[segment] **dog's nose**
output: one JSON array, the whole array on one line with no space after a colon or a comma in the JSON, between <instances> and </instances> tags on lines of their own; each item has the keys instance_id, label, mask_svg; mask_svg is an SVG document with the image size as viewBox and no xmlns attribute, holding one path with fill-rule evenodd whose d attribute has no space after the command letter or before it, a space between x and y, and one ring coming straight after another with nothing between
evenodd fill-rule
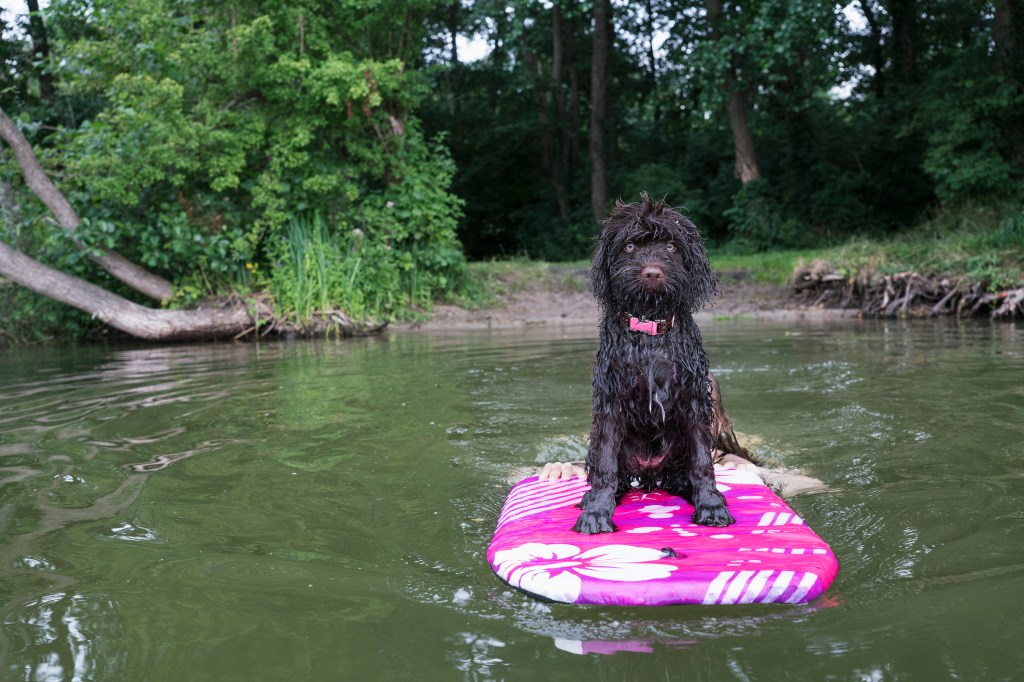
<instances>
[{"instance_id":1,"label":"dog's nose","mask_svg":"<svg viewBox=\"0 0 1024 682\"><path fill-rule=\"evenodd\" d=\"M663 268L657 265L647 265L642 270L641 275L646 285L652 287L660 285L665 276Z\"/></svg>"}]
</instances>

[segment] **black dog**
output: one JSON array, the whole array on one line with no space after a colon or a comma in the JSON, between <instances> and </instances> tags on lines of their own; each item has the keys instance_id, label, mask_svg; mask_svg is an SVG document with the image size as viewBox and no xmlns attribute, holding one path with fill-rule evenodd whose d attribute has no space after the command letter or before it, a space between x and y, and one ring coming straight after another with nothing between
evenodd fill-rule
<instances>
[{"instance_id":1,"label":"black dog","mask_svg":"<svg viewBox=\"0 0 1024 682\"><path fill-rule=\"evenodd\" d=\"M617 504L634 483L649 491L657 487L688 500L695 508L692 521L700 525L723 527L735 522L716 488L712 457L714 442L712 427L715 415L708 374L708 361L692 314L714 299L718 279L710 267L701 237L693 223L666 205L642 194L642 203L618 203L604 224L592 262L592 284L603 313L599 346L593 372L593 419L586 465L590 489L579 504L583 510L572 530L586 534L615 531L611 518Z\"/></svg>"}]
</instances>

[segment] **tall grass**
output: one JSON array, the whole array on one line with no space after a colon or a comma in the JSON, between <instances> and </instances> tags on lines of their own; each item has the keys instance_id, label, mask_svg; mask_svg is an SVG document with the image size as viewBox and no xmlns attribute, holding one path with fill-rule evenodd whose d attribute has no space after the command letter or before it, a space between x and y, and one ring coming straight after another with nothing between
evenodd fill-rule
<instances>
[{"instance_id":1,"label":"tall grass","mask_svg":"<svg viewBox=\"0 0 1024 682\"><path fill-rule=\"evenodd\" d=\"M382 312L379 297L370 301L378 305L368 307L364 284L359 278L363 263L363 254L350 236L335 234L318 212L308 216L293 217L284 231L271 276L271 285L278 309L293 313L300 325L306 325L317 315L326 315L334 311L342 311L354 319L378 315Z\"/></svg>"},{"instance_id":2,"label":"tall grass","mask_svg":"<svg viewBox=\"0 0 1024 682\"><path fill-rule=\"evenodd\" d=\"M291 306L300 322L308 323L315 312L324 312L329 310L333 304L328 287L330 263L335 260L336 250L329 241L325 224L319 214L314 214L313 219L292 218L287 229L287 246L290 257L284 264L290 286L284 289L291 292Z\"/></svg>"}]
</instances>

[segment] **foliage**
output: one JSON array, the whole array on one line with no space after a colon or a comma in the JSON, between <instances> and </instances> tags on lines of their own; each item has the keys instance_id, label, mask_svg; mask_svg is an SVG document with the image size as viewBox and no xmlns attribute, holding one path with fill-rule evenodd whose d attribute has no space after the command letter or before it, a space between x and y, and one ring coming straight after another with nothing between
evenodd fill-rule
<instances>
[{"instance_id":1,"label":"foliage","mask_svg":"<svg viewBox=\"0 0 1024 682\"><path fill-rule=\"evenodd\" d=\"M266 262L295 231L296 218L317 213L332 227L333 249L345 250L351 229L366 235L358 274L348 277L353 290L334 302L354 307L348 313L391 315L403 308L428 305L432 298L457 286L465 263L455 233L461 202L448 190L455 170L444 144L424 136L415 111L426 92L416 66L425 28L421 19L434 2L379 2L371 12L354 0L329 6L309 1L243 0L213 5L192 0L144 0L126 5L108 0L55 0L46 11L52 55L46 66L55 79L57 101L33 109L32 87L16 82L22 106L18 115L47 171L83 217L78 236L87 247L113 247L132 260L177 282L181 304L203 295L243 290L262 283L244 264ZM27 220L18 229L32 231L32 255L67 269L66 244L41 222ZM27 67L19 65L11 77L26 79ZM19 184L23 205L35 203Z\"/></svg>"},{"instance_id":2,"label":"foliage","mask_svg":"<svg viewBox=\"0 0 1024 682\"><path fill-rule=\"evenodd\" d=\"M1024 123L1021 113L1024 49L1000 62L992 5L936 0L919 12L915 3L870 0L845 6L850 22L839 4L814 1L740 0L725 3L716 34L707 23L705 0L653 0L615 4L616 41L611 70L613 159L610 195L634 199L642 189L682 207L712 242L743 250L836 244L856 234L884 237L907 229L941 207L1016 193L1024 170ZM435 13L431 97L426 100L423 117L428 130L449 130L452 153L460 169L452 188L467 202L459 233L473 258L514 255L566 259L579 258L597 227L589 215L586 153L591 26L588 2L504 3L500 21L492 4L481 0L463 5L454 29L487 37L493 52L472 63L452 63L447 46L452 16ZM748 114L764 182L757 188L742 188L731 172L733 161L725 95L730 87L745 90L751 106ZM561 211L552 158L570 148L567 190L569 212ZM1012 9L1017 45L1024 44L1024 9L1017 0L999 5ZM555 76L554 45L562 47L561 79ZM554 38L556 10L561 13L561 42ZM559 109L560 97L582 113ZM575 157L574 140L584 142Z\"/></svg>"},{"instance_id":3,"label":"foliage","mask_svg":"<svg viewBox=\"0 0 1024 682\"><path fill-rule=\"evenodd\" d=\"M733 206L724 213L732 220L733 246L739 250L764 251L780 248L793 248L807 245L810 236L795 219L786 217L780 205L773 195L771 187L766 180L756 180L742 187L733 198Z\"/></svg>"},{"instance_id":4,"label":"foliage","mask_svg":"<svg viewBox=\"0 0 1024 682\"><path fill-rule=\"evenodd\" d=\"M927 94L919 116L920 125L928 130L923 169L935 181L935 193L943 203L955 204L1018 192L1018 171L1012 162L1014 147L1019 147L1022 133L1015 129L1024 100L1024 93L1015 84L999 74L985 70L985 60L977 53L983 46L957 54L951 65L939 71L927 86Z\"/></svg>"},{"instance_id":5,"label":"foliage","mask_svg":"<svg viewBox=\"0 0 1024 682\"><path fill-rule=\"evenodd\" d=\"M282 315L294 312L300 323L307 323L313 314L339 310L354 318L380 318L428 308L436 296L460 291L464 283L464 260L454 235L459 202L443 190L453 170L450 164L436 166L434 182L425 182L418 176L393 186L389 192L364 203L359 211L331 222L319 213L294 217L265 242L265 264L248 264L253 273L267 279L277 307ZM421 163L433 158L424 154ZM261 267L270 274L258 274ZM443 157L441 149L434 153Z\"/></svg>"},{"instance_id":6,"label":"foliage","mask_svg":"<svg viewBox=\"0 0 1024 682\"><path fill-rule=\"evenodd\" d=\"M387 258L384 244L369 242L359 234L338 235L336 230L330 229L318 213L311 218L296 218L291 221L284 235L268 249L269 282L276 306L283 312L294 312L300 324L308 324L315 313L326 315L335 310L342 310L355 317L360 317L393 307L394 301L389 299L398 289L398 265ZM251 264L252 269L259 271L261 264Z\"/></svg>"}]
</instances>

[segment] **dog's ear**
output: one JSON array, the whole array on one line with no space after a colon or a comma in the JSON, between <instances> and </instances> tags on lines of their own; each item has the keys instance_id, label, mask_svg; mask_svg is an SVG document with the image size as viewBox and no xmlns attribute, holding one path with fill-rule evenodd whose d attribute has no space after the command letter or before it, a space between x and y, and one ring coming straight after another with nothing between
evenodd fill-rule
<instances>
[{"instance_id":1,"label":"dog's ear","mask_svg":"<svg viewBox=\"0 0 1024 682\"><path fill-rule=\"evenodd\" d=\"M621 217L622 212L630 206L619 197L616 201L614 207L607 218L601 222L602 229L595 239L595 249L592 257L591 272L591 280L594 296L602 307L606 308L612 299L611 284L609 274L610 265L609 260L611 256L610 250L615 239L615 233L623 227Z\"/></svg>"},{"instance_id":2,"label":"dog's ear","mask_svg":"<svg viewBox=\"0 0 1024 682\"><path fill-rule=\"evenodd\" d=\"M683 265L688 274L686 282L685 305L692 314L697 312L713 301L718 289L718 276L711 268L702 238L694 224L680 215L675 222L676 227L685 237L677 240Z\"/></svg>"},{"instance_id":3,"label":"dog's ear","mask_svg":"<svg viewBox=\"0 0 1024 682\"><path fill-rule=\"evenodd\" d=\"M591 272L591 282L594 296L602 307L606 307L611 298L611 286L607 261L610 238L608 234L608 228L606 224L595 239L595 249L592 257Z\"/></svg>"}]
</instances>

